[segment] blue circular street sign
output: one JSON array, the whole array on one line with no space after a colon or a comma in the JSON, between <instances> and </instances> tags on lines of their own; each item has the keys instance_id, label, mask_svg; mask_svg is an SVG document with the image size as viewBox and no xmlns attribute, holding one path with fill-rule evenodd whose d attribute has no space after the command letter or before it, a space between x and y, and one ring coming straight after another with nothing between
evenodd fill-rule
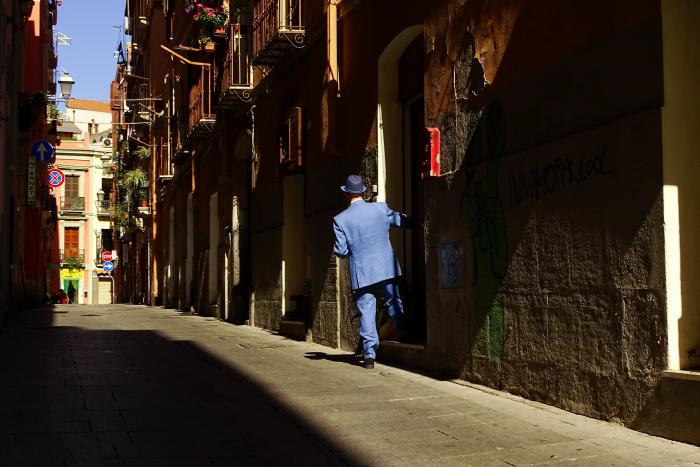
<instances>
[{"instance_id":1,"label":"blue circular street sign","mask_svg":"<svg viewBox=\"0 0 700 467\"><path fill-rule=\"evenodd\" d=\"M44 140L39 140L32 145L31 150L32 154L38 162L42 162L44 163L49 162L53 159L54 150L53 146L48 142Z\"/></svg>"},{"instance_id":2,"label":"blue circular street sign","mask_svg":"<svg viewBox=\"0 0 700 467\"><path fill-rule=\"evenodd\" d=\"M111 261L105 261L103 264L103 270L107 272L111 272L114 268L114 263Z\"/></svg>"}]
</instances>

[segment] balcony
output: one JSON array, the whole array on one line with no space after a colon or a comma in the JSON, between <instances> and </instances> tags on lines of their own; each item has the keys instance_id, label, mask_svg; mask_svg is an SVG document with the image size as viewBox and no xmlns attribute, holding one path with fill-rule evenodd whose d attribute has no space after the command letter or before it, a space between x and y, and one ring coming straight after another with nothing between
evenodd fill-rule
<instances>
[{"instance_id":1,"label":"balcony","mask_svg":"<svg viewBox=\"0 0 700 467\"><path fill-rule=\"evenodd\" d=\"M107 216L111 214L111 209L113 206L113 202L109 200L99 200L95 202L98 216Z\"/></svg>"},{"instance_id":2,"label":"balcony","mask_svg":"<svg viewBox=\"0 0 700 467\"><path fill-rule=\"evenodd\" d=\"M223 66L221 84L221 92L218 107L225 109L234 109L251 102L252 98L251 92L253 87L252 71L248 56L249 42L246 36L246 26L238 24L232 24L229 31L228 50Z\"/></svg>"},{"instance_id":3,"label":"balcony","mask_svg":"<svg viewBox=\"0 0 700 467\"><path fill-rule=\"evenodd\" d=\"M274 66L280 64L288 57L291 50L303 48L305 44L305 29L302 23L302 0L257 0L254 7L253 22L253 65L261 65Z\"/></svg>"},{"instance_id":4,"label":"balcony","mask_svg":"<svg viewBox=\"0 0 700 467\"><path fill-rule=\"evenodd\" d=\"M85 253L84 249L71 248L59 250L60 258L60 263L65 263L67 258L77 258L81 263L85 263Z\"/></svg>"},{"instance_id":5,"label":"balcony","mask_svg":"<svg viewBox=\"0 0 700 467\"><path fill-rule=\"evenodd\" d=\"M201 74L201 78L190 90L189 103L190 101L189 113L188 138L207 136L213 133L216 120L216 116L213 112L212 106L211 73L209 67L202 67Z\"/></svg>"},{"instance_id":6,"label":"balcony","mask_svg":"<svg viewBox=\"0 0 700 467\"><path fill-rule=\"evenodd\" d=\"M65 214L84 214L85 210L85 197L61 197L61 202L60 204L61 212Z\"/></svg>"}]
</instances>

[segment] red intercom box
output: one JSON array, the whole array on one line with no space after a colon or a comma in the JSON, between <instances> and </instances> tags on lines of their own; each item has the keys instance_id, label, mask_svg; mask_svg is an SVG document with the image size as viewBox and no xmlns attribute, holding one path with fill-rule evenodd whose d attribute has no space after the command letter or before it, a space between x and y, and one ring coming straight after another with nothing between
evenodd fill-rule
<instances>
[{"instance_id":1,"label":"red intercom box","mask_svg":"<svg viewBox=\"0 0 700 467\"><path fill-rule=\"evenodd\" d=\"M436 128L424 128L424 142L425 140L424 156L422 161L421 174L421 179L440 176L440 131Z\"/></svg>"}]
</instances>

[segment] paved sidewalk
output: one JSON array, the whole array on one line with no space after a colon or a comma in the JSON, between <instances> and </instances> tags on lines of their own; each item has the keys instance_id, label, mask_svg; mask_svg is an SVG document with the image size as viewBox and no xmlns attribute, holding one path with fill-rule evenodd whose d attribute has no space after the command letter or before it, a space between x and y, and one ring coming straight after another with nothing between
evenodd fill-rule
<instances>
[{"instance_id":1,"label":"paved sidewalk","mask_svg":"<svg viewBox=\"0 0 700 467\"><path fill-rule=\"evenodd\" d=\"M61 305L15 315L0 334L0 466L119 466L402 465L467 465L490 466L556 464L595 466L662 465L700 465L700 448L646 435L497 392L436 380L379 364L373 371L356 366L351 355L321 346L289 340L254 328L236 326L155 307Z\"/></svg>"}]
</instances>

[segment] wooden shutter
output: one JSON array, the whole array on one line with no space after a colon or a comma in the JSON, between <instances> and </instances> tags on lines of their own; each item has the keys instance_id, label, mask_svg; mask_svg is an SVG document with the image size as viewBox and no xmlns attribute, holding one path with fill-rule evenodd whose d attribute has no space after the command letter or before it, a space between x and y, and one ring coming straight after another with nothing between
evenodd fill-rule
<instances>
[{"instance_id":1,"label":"wooden shutter","mask_svg":"<svg viewBox=\"0 0 700 467\"><path fill-rule=\"evenodd\" d=\"M290 174L298 172L303 166L303 140L302 109L299 107L293 107L289 109L288 116L282 127L280 137L280 152L279 157L281 174Z\"/></svg>"},{"instance_id":2,"label":"wooden shutter","mask_svg":"<svg viewBox=\"0 0 700 467\"><path fill-rule=\"evenodd\" d=\"M79 251L79 228L75 227L66 227L64 230L64 256L76 256Z\"/></svg>"},{"instance_id":3,"label":"wooden shutter","mask_svg":"<svg viewBox=\"0 0 700 467\"><path fill-rule=\"evenodd\" d=\"M65 193L64 195L67 201L68 200L75 198L79 196L79 182L80 176L69 176L71 175L65 177Z\"/></svg>"}]
</instances>

